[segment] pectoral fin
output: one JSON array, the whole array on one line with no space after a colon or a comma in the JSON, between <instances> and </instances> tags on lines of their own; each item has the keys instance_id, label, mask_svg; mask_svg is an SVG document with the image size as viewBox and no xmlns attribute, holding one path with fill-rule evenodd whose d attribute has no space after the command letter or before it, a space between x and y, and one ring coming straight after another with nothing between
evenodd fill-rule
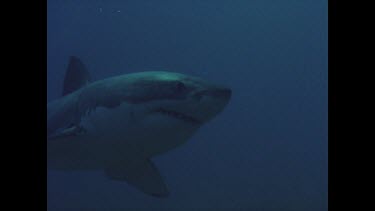
<instances>
[{"instance_id":1,"label":"pectoral fin","mask_svg":"<svg viewBox=\"0 0 375 211\"><path fill-rule=\"evenodd\" d=\"M168 197L169 193L168 189L163 180L158 170L155 166L150 159L142 159L140 160L134 160L118 162L113 163L106 169L106 173L110 178L114 180L125 181L134 186L145 193L157 197Z\"/></svg>"}]
</instances>

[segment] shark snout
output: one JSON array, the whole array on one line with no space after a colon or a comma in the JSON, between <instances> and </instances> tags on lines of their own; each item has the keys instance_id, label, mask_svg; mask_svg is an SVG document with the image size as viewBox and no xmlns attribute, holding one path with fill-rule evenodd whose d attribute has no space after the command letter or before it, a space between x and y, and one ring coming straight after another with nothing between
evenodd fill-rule
<instances>
[{"instance_id":1,"label":"shark snout","mask_svg":"<svg viewBox=\"0 0 375 211\"><path fill-rule=\"evenodd\" d=\"M204 90L194 93L193 97L199 100L204 96L211 97L215 99L225 101L225 102L230 100L232 93L231 89L227 88L211 88L213 89L208 89Z\"/></svg>"}]
</instances>

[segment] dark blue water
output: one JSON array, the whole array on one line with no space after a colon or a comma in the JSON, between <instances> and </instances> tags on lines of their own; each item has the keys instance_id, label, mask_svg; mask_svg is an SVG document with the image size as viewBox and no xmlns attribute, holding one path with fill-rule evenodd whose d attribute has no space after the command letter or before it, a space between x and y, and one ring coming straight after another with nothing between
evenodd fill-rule
<instances>
[{"instance_id":1,"label":"dark blue water","mask_svg":"<svg viewBox=\"0 0 375 211\"><path fill-rule=\"evenodd\" d=\"M47 100L53 100L60 96L65 69L70 55L79 56L85 63L95 80L121 74L149 70L167 70L200 76L207 79L226 84L233 89L232 101L221 114L200 129L186 145L154 159L171 192L171 197L163 199L150 197L124 183L110 181L100 172L63 173L50 171L48 175L48 211L67 210L190 210L205 210L318 211L327 210L327 150L327 0L99 0L48 0L48 85Z\"/></svg>"}]
</instances>

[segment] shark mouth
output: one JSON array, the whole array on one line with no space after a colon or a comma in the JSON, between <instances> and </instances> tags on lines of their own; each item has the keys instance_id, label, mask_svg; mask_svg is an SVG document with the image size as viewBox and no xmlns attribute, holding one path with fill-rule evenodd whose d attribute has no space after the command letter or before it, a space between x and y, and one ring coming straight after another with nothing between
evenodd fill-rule
<instances>
[{"instance_id":1,"label":"shark mouth","mask_svg":"<svg viewBox=\"0 0 375 211\"><path fill-rule=\"evenodd\" d=\"M182 121L187 122L194 124L201 124L201 121L200 121L193 117L182 113L170 110L169 110L162 108L157 108L159 109L155 109L154 112L159 113L163 115L164 115L178 119Z\"/></svg>"}]
</instances>

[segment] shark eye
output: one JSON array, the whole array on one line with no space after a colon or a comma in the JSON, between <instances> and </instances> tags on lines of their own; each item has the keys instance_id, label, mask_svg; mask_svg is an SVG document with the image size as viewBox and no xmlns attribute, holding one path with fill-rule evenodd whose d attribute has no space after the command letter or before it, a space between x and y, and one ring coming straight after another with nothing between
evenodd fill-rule
<instances>
[{"instance_id":1,"label":"shark eye","mask_svg":"<svg viewBox=\"0 0 375 211\"><path fill-rule=\"evenodd\" d=\"M177 82L176 84L176 88L178 91L182 91L186 89L186 87L184 83L182 82Z\"/></svg>"}]
</instances>

